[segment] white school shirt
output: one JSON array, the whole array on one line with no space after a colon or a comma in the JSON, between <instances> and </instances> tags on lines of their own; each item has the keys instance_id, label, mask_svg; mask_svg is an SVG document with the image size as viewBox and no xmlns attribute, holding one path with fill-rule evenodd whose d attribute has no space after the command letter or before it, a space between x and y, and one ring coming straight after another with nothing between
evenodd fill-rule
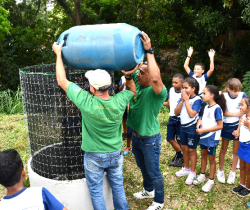
<instances>
[{"instance_id":1,"label":"white school shirt","mask_svg":"<svg viewBox=\"0 0 250 210\"><path fill-rule=\"evenodd\" d=\"M198 116L201 105L201 98L197 95L192 98L189 99L190 106L191 106L193 110L197 111L197 114L192 118L189 117L186 107L185 102L183 102L183 105L180 113L181 125L184 129L184 127L188 127L194 124L198 121L199 116ZM181 100L180 99L178 104L179 104Z\"/></svg>"},{"instance_id":2,"label":"white school shirt","mask_svg":"<svg viewBox=\"0 0 250 210\"><path fill-rule=\"evenodd\" d=\"M223 93L223 94L226 100L226 103L227 107L226 112L231 112L233 113L240 112L240 105L242 98L246 97L247 96L244 92L240 92L238 96L234 98L231 97L229 93L230 92L228 92ZM238 123L234 125L238 125L239 117L231 117L225 116L223 122L226 123Z\"/></svg>"},{"instance_id":3,"label":"white school shirt","mask_svg":"<svg viewBox=\"0 0 250 210\"><path fill-rule=\"evenodd\" d=\"M203 76L199 77L195 76L193 72L190 70L189 76L195 78L199 84L199 96L201 96L203 92L203 88L204 89L209 78L207 75L207 73L202 75Z\"/></svg>"},{"instance_id":4,"label":"white school shirt","mask_svg":"<svg viewBox=\"0 0 250 210\"><path fill-rule=\"evenodd\" d=\"M170 111L169 115L170 117L175 116L177 116L174 113L174 109L175 109L178 103L181 98L181 92L176 92L176 91L173 86L172 88L170 88L167 98L168 97L170 101L169 107L170 105ZM179 115L178 116L179 118Z\"/></svg>"},{"instance_id":5,"label":"white school shirt","mask_svg":"<svg viewBox=\"0 0 250 210\"><path fill-rule=\"evenodd\" d=\"M123 83L127 81L126 80L125 76L122 76L119 82L119 86L122 86ZM123 88L123 90L126 90L126 84Z\"/></svg>"},{"instance_id":6,"label":"white school shirt","mask_svg":"<svg viewBox=\"0 0 250 210\"><path fill-rule=\"evenodd\" d=\"M209 107L209 105L206 105L205 107L203 116L202 121L202 128L209 128L213 127L217 125L217 120L222 120L223 114L223 113L219 105L218 104L212 105L214 106ZM214 135L214 139L213 140L217 141L220 139L221 133L221 129L219 130L206 133L203 133L200 137L200 139L204 139L209 137L213 135Z\"/></svg>"},{"instance_id":7,"label":"white school shirt","mask_svg":"<svg viewBox=\"0 0 250 210\"><path fill-rule=\"evenodd\" d=\"M0 202L0 210L44 210L48 209L51 210L62 210L64 207L48 190L42 187L33 187L31 188L23 188L22 190L15 194L11 196L5 196Z\"/></svg>"},{"instance_id":8,"label":"white school shirt","mask_svg":"<svg viewBox=\"0 0 250 210\"><path fill-rule=\"evenodd\" d=\"M249 142L250 140L250 132L248 128L248 127L245 126L243 122L241 123L240 132L239 141L242 142ZM246 115L243 115L242 118L246 118Z\"/></svg>"}]
</instances>

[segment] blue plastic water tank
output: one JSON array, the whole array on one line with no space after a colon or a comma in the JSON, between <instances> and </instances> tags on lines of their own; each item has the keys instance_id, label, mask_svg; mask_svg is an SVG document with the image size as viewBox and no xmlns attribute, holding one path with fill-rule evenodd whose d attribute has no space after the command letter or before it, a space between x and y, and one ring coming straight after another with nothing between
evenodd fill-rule
<instances>
[{"instance_id":1,"label":"blue plastic water tank","mask_svg":"<svg viewBox=\"0 0 250 210\"><path fill-rule=\"evenodd\" d=\"M75 68L79 68L88 70L93 69L101 69L118 71L123 70L129 70L133 68L138 64L143 61L145 51L144 50L143 45L140 39L141 31L136 27L123 23L118 23L114 24L86 25L80 26L76 26L69 29L61 34L58 40L59 44L63 39L65 42L62 49L63 57L63 62L67 65Z\"/></svg>"}]
</instances>

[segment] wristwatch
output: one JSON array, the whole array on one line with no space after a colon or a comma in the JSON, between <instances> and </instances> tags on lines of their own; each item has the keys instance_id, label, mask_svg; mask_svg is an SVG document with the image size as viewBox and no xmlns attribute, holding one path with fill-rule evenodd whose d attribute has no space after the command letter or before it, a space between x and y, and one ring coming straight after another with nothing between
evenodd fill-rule
<instances>
[{"instance_id":1,"label":"wristwatch","mask_svg":"<svg viewBox=\"0 0 250 210\"><path fill-rule=\"evenodd\" d=\"M152 47L148 50L145 50L145 54L146 53L154 54L154 49Z\"/></svg>"},{"instance_id":2,"label":"wristwatch","mask_svg":"<svg viewBox=\"0 0 250 210\"><path fill-rule=\"evenodd\" d=\"M132 80L133 78L131 73L129 78L125 77L127 81L128 80Z\"/></svg>"}]
</instances>

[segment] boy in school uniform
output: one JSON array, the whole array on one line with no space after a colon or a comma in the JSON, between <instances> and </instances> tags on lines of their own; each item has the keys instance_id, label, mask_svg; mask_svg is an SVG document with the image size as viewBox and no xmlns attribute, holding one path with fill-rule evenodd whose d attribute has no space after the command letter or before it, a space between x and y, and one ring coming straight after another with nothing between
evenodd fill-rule
<instances>
[{"instance_id":1,"label":"boy in school uniform","mask_svg":"<svg viewBox=\"0 0 250 210\"><path fill-rule=\"evenodd\" d=\"M189 68L189 64L191 57L193 53L193 47L189 46L191 47L188 49L187 48L188 55L184 64L184 68L187 73L189 77L193 77L194 78L198 81L199 85L199 96L202 97L202 94L203 90L205 87L208 80L211 76L214 70L214 60L215 50L211 49L210 50L208 53L210 60L210 68L208 72L204 74L203 74L205 70L205 65L202 63L196 63L194 67L194 71L193 71ZM199 117L202 117L206 103L204 102L202 102L201 108L199 113Z\"/></svg>"},{"instance_id":2,"label":"boy in school uniform","mask_svg":"<svg viewBox=\"0 0 250 210\"><path fill-rule=\"evenodd\" d=\"M3 210L47 210L67 210L46 188L40 187L28 188L24 187L23 182L26 175L25 169L24 169L22 161L17 151L13 149L9 149L4 151L0 152L0 184L7 188L7 195L0 202L0 209Z\"/></svg>"},{"instance_id":3,"label":"boy in school uniform","mask_svg":"<svg viewBox=\"0 0 250 210\"><path fill-rule=\"evenodd\" d=\"M184 76L183 75L178 73L174 75L172 81L173 86L174 87L170 88L167 98L168 96L168 101L162 105L170 107L169 120L167 127L167 135L166 140L170 143L174 150L175 150L176 154L172 160L169 164L171 166L176 167L180 167L184 164L183 156L181 148L180 135L180 119L179 114L177 117L174 113L174 110L176 107L181 97L181 95L182 85L184 80ZM176 143L175 138L175 136L177 141Z\"/></svg>"}]
</instances>

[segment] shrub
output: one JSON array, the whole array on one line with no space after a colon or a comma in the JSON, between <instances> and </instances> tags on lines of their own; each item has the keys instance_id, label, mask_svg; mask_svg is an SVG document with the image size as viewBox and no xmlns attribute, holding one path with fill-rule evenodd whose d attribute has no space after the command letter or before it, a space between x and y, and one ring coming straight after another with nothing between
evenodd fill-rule
<instances>
[{"instance_id":1,"label":"shrub","mask_svg":"<svg viewBox=\"0 0 250 210\"><path fill-rule=\"evenodd\" d=\"M22 105L21 92L19 87L17 91L13 91L9 89L4 91L1 91L0 94L0 113L5 114L13 114L22 113L23 109Z\"/></svg>"},{"instance_id":2,"label":"shrub","mask_svg":"<svg viewBox=\"0 0 250 210\"><path fill-rule=\"evenodd\" d=\"M235 72L239 74L244 75L248 70L249 72L250 66L249 60L250 48L250 44L249 42L250 34L246 35L248 36L243 37L235 42L234 45L234 53L233 51L236 60L236 64L234 67Z\"/></svg>"},{"instance_id":3,"label":"shrub","mask_svg":"<svg viewBox=\"0 0 250 210\"><path fill-rule=\"evenodd\" d=\"M250 96L250 71L247 71L243 77L242 84L243 87L242 90L243 91L249 96Z\"/></svg>"}]
</instances>

